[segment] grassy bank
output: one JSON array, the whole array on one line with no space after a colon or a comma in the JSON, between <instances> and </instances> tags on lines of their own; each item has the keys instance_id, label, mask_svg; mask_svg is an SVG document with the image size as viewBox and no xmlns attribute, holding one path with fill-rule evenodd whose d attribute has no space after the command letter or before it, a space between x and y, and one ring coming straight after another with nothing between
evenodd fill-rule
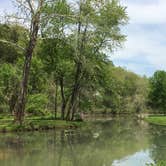
<instances>
[{"instance_id":1,"label":"grassy bank","mask_svg":"<svg viewBox=\"0 0 166 166\"><path fill-rule=\"evenodd\" d=\"M146 121L152 124L159 125L161 125L166 126L166 116L150 116L144 119L146 120Z\"/></svg>"},{"instance_id":2,"label":"grassy bank","mask_svg":"<svg viewBox=\"0 0 166 166\"><path fill-rule=\"evenodd\" d=\"M14 124L13 120L10 118L2 118L4 119L0 119L0 132L6 132L23 131L29 131L42 130L46 130L60 128L65 129L81 127L85 122L78 122L74 121L74 122L59 120L48 119L36 118L29 118L25 119L24 124L20 126L21 125Z\"/></svg>"}]
</instances>

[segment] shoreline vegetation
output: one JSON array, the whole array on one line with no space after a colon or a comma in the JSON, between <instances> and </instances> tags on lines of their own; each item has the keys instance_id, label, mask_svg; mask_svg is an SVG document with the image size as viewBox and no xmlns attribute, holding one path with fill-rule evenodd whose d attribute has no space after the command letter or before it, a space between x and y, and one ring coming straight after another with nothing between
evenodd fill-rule
<instances>
[{"instance_id":1,"label":"shoreline vegetation","mask_svg":"<svg viewBox=\"0 0 166 166\"><path fill-rule=\"evenodd\" d=\"M4 116L6 115L1 115L0 118L0 133L13 132L19 132L38 131L50 130L59 129L68 129L85 128L91 123L92 123L95 121L102 121L104 117L105 118L107 118L103 120L110 120L116 117L120 116L120 117L128 115L138 117L136 118L140 118L134 114L124 113L115 115L110 113L95 113L90 114L85 114L83 119L79 118L74 120L75 121L69 121L63 120L59 117L56 118L52 116L28 116L24 119L24 123L21 125L14 122L14 117L10 115Z\"/></svg>"},{"instance_id":2,"label":"shoreline vegetation","mask_svg":"<svg viewBox=\"0 0 166 166\"><path fill-rule=\"evenodd\" d=\"M164 115L152 115L145 118L145 120L150 124L158 125L162 126L166 126L166 116Z\"/></svg>"},{"instance_id":3,"label":"shoreline vegetation","mask_svg":"<svg viewBox=\"0 0 166 166\"><path fill-rule=\"evenodd\" d=\"M36 131L40 131L56 129L74 129L82 126L83 122L85 124L84 122L72 121L73 122L58 120L30 120L26 121L22 125L16 124L12 123L14 122L8 121L7 121L2 124L2 121L0 127L0 131L1 133L12 132L21 132Z\"/></svg>"},{"instance_id":4,"label":"shoreline vegetation","mask_svg":"<svg viewBox=\"0 0 166 166\"><path fill-rule=\"evenodd\" d=\"M20 132L37 131L41 131L59 129L73 129L85 127L90 123L88 119L90 118L92 119L98 117L108 117L112 118L107 120L110 120L115 117L120 116L124 116L127 114L120 114L116 115L110 114L93 114L91 115L86 115L87 117L83 120L79 119L81 120L69 121L59 119L61 118L53 119L55 118L50 116L46 117L34 116L30 117L26 117L23 124L22 125L14 123L14 120L12 116L1 116L0 119L0 131L1 133L12 132ZM141 114L130 114L130 116L133 116L139 119L140 119L144 120L150 124L157 125L166 126L166 116L162 115L154 114L155 115ZM93 122L93 120L90 121Z\"/></svg>"},{"instance_id":5,"label":"shoreline vegetation","mask_svg":"<svg viewBox=\"0 0 166 166\"><path fill-rule=\"evenodd\" d=\"M23 124L22 125L14 123L14 119L5 117L1 119L0 120L0 131L1 133L12 132L19 132L36 131L41 131L55 129L73 129L83 126L81 125L85 125L86 122L80 121L68 121L57 119L55 119L51 117L33 117L27 118L25 119Z\"/></svg>"},{"instance_id":6,"label":"shoreline vegetation","mask_svg":"<svg viewBox=\"0 0 166 166\"><path fill-rule=\"evenodd\" d=\"M103 120L111 120L115 117L122 117L127 115L128 116L133 116L139 118L141 117L137 116L135 115L137 114L127 114L129 113L117 114L116 115L109 113L104 114L102 113L95 113L91 114L86 114L84 118L72 121L61 120L60 117L55 119L53 116L28 116L24 119L24 123L22 125L14 123L14 117L10 115L4 116L5 115L0 116L0 133L15 132L20 132L37 131L41 131L59 129L68 129L85 128L90 124L94 122L95 121L102 121L104 117L105 118L107 118Z\"/></svg>"}]
</instances>

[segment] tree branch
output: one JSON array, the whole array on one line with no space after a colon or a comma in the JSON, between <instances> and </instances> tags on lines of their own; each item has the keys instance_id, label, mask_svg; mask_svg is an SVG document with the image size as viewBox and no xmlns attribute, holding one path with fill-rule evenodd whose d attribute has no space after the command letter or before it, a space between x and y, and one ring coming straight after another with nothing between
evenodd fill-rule
<instances>
[{"instance_id":1,"label":"tree branch","mask_svg":"<svg viewBox=\"0 0 166 166\"><path fill-rule=\"evenodd\" d=\"M26 51L24 50L26 49L21 46L15 43L8 41L0 39L0 42L4 43L15 46L16 47L24 51Z\"/></svg>"},{"instance_id":2,"label":"tree branch","mask_svg":"<svg viewBox=\"0 0 166 166\"><path fill-rule=\"evenodd\" d=\"M25 4L22 0L16 0L17 3L21 6L30 11L32 10L26 5Z\"/></svg>"},{"instance_id":3,"label":"tree branch","mask_svg":"<svg viewBox=\"0 0 166 166\"><path fill-rule=\"evenodd\" d=\"M26 0L27 4L28 3L31 13L34 14L34 10L33 5L32 6L31 0Z\"/></svg>"}]
</instances>

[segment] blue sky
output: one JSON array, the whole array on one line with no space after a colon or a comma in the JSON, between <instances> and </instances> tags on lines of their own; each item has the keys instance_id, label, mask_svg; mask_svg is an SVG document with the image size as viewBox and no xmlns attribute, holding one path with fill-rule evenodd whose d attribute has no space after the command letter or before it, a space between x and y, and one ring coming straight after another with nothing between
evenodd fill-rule
<instances>
[{"instance_id":1,"label":"blue sky","mask_svg":"<svg viewBox=\"0 0 166 166\"><path fill-rule=\"evenodd\" d=\"M166 70L166 12L166 0L121 0L121 3L127 6L127 11L130 18L129 24L123 29L124 32L127 36L127 40L124 44L123 48L119 50L109 57L113 60L115 65L120 66L132 71L136 72L137 74L151 76L155 70ZM8 12L12 12L12 5L11 0L0 0L0 14L4 13L4 11Z\"/></svg>"}]
</instances>

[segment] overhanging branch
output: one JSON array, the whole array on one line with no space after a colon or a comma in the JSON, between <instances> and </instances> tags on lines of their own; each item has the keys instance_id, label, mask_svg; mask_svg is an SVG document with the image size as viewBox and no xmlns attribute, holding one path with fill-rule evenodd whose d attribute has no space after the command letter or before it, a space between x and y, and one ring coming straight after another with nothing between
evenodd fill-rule
<instances>
[{"instance_id":1,"label":"overhanging branch","mask_svg":"<svg viewBox=\"0 0 166 166\"><path fill-rule=\"evenodd\" d=\"M24 50L26 49L21 46L15 43L8 41L0 39L0 42L8 44L16 47L24 51L26 51Z\"/></svg>"}]
</instances>

